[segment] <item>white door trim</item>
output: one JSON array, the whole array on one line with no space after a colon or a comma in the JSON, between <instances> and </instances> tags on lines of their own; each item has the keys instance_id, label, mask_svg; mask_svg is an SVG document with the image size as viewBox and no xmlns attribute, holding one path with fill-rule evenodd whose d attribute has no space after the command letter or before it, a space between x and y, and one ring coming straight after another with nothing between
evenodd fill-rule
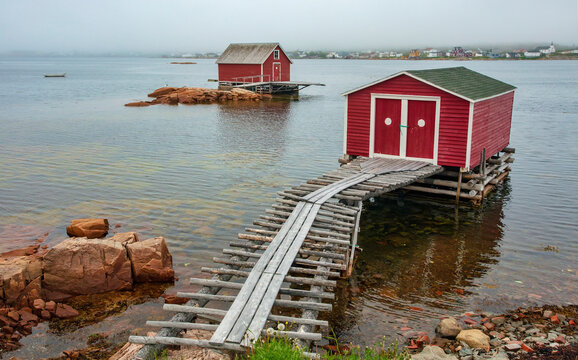
<instances>
[{"instance_id":1,"label":"white door trim","mask_svg":"<svg viewBox=\"0 0 578 360\"><path fill-rule=\"evenodd\" d=\"M441 101L441 97L431 96L403 95L391 94L385 94L371 93L370 126L370 134L369 157L398 158L402 158L412 160L418 160L432 163L437 165L438 155L439 133L440 107ZM388 99L401 100L401 125L407 125L408 100L431 101L436 102L434 139L434 144L433 159L413 158L406 157L407 135L407 130L404 136L400 137L400 156L380 154L375 154L374 150L375 134L375 112L376 99Z\"/></svg>"},{"instance_id":2,"label":"white door trim","mask_svg":"<svg viewBox=\"0 0 578 360\"><path fill-rule=\"evenodd\" d=\"M282 76L281 73L282 73L281 62L273 62L272 65L272 76L273 74L271 81L281 81ZM279 79L277 80L275 80L275 65L278 64L279 66Z\"/></svg>"}]
</instances>

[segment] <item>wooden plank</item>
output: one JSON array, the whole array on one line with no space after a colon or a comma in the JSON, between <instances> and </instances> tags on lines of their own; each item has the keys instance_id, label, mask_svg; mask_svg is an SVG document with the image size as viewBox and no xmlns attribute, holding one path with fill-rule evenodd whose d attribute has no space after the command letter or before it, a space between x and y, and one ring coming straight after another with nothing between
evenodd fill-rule
<instances>
[{"instance_id":1,"label":"wooden plank","mask_svg":"<svg viewBox=\"0 0 578 360\"><path fill-rule=\"evenodd\" d=\"M228 312L224 310L208 308L193 306L184 305L168 304L163 304L163 310L169 311L182 312L211 315L223 316Z\"/></svg>"},{"instance_id":2,"label":"wooden plank","mask_svg":"<svg viewBox=\"0 0 578 360\"><path fill-rule=\"evenodd\" d=\"M195 323L180 322L170 321L147 321L146 324L147 326L158 327L164 327L184 329L193 330L199 330L214 331L219 326L215 324Z\"/></svg>"},{"instance_id":3,"label":"wooden plank","mask_svg":"<svg viewBox=\"0 0 578 360\"><path fill-rule=\"evenodd\" d=\"M190 339L171 337L165 337L155 336L151 337L143 336L133 336L135 335L129 337L129 342L136 344L146 344L150 345L155 344L171 345L188 346L193 346L223 350L229 350L233 351L242 352L247 349L238 344L228 344L216 345L212 344L207 340Z\"/></svg>"},{"instance_id":4,"label":"wooden plank","mask_svg":"<svg viewBox=\"0 0 578 360\"><path fill-rule=\"evenodd\" d=\"M273 277L268 287L267 291L264 295L262 300L258 306L252 314L250 321L246 324L238 324L246 326L234 328L227 340L231 342L240 342L241 340L250 341L255 340L256 334L260 334L265 324L270 313L280 288L283 282L284 275L280 274L271 274Z\"/></svg>"},{"instance_id":5,"label":"wooden plank","mask_svg":"<svg viewBox=\"0 0 578 360\"><path fill-rule=\"evenodd\" d=\"M189 283L192 285L196 285L214 287L222 288L237 289L241 289L243 285L243 283L224 281L208 279L194 278L190 278Z\"/></svg>"},{"instance_id":6,"label":"wooden plank","mask_svg":"<svg viewBox=\"0 0 578 360\"><path fill-rule=\"evenodd\" d=\"M192 293L184 292L177 292L177 297L187 298L198 299L205 299L211 301L217 301L230 302L234 301L235 297L235 296L211 294Z\"/></svg>"},{"instance_id":7,"label":"wooden plank","mask_svg":"<svg viewBox=\"0 0 578 360\"><path fill-rule=\"evenodd\" d=\"M283 322L281 323L287 322L291 324L300 324L316 326L325 327L329 327L328 321L323 320L313 319L309 319L293 317L277 315L269 315L268 319L272 321Z\"/></svg>"},{"instance_id":8,"label":"wooden plank","mask_svg":"<svg viewBox=\"0 0 578 360\"><path fill-rule=\"evenodd\" d=\"M239 343L242 339L254 316L262 301L266 301L265 296L275 275L271 273L263 272L252 293L251 296L243 301L235 302L243 304L243 308L239 316L232 325L226 339L227 342L235 342ZM274 302L274 297L270 300ZM258 330L257 334L261 334Z\"/></svg>"}]
</instances>

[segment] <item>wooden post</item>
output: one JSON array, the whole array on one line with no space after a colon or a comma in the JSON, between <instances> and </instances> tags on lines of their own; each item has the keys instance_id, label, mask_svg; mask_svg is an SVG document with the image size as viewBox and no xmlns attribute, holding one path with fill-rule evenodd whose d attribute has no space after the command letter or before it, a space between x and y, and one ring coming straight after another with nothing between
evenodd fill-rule
<instances>
[{"instance_id":1,"label":"wooden post","mask_svg":"<svg viewBox=\"0 0 578 360\"><path fill-rule=\"evenodd\" d=\"M355 225L353 230L351 246L351 250L349 258L347 261L347 268L345 276L347 277L351 276L353 270L353 266L355 255L355 249L357 244L359 228L361 214L362 210L362 206L363 202L359 201L357 206L359 210L355 218Z\"/></svg>"},{"instance_id":2,"label":"wooden post","mask_svg":"<svg viewBox=\"0 0 578 360\"><path fill-rule=\"evenodd\" d=\"M462 177L464 169L462 168L460 168L458 175L458 182L456 194L456 205L459 204L460 194L462 181Z\"/></svg>"}]
</instances>

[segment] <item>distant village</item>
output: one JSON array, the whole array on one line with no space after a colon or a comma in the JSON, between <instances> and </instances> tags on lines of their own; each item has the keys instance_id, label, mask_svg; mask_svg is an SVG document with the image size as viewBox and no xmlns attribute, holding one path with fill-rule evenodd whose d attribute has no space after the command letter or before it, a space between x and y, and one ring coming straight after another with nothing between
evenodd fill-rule
<instances>
[{"instance_id":1,"label":"distant village","mask_svg":"<svg viewBox=\"0 0 578 360\"><path fill-rule=\"evenodd\" d=\"M451 58L474 59L534 59L564 56L571 58L578 57L578 49L558 51L552 42L550 45L542 46L532 49L519 49L504 51L495 51L492 49L467 49L457 46L447 50L441 50L433 48L417 49L412 49L408 51L386 50L378 50L361 52L339 51L306 51L298 50L286 52L292 59L380 59L385 60L392 59L412 59L416 60L421 59L438 59ZM203 54L186 54L179 56L185 58L218 58L220 53L205 53Z\"/></svg>"}]
</instances>

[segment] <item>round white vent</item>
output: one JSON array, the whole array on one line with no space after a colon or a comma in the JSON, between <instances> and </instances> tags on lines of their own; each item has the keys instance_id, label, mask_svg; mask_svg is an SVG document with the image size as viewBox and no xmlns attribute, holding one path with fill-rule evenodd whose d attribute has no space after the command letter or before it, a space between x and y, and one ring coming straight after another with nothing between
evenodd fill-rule
<instances>
[{"instance_id":1,"label":"round white vent","mask_svg":"<svg viewBox=\"0 0 578 360\"><path fill-rule=\"evenodd\" d=\"M388 126L392 124L392 119L388 117L388 118L385 119L385 124L388 125Z\"/></svg>"},{"instance_id":2,"label":"round white vent","mask_svg":"<svg viewBox=\"0 0 578 360\"><path fill-rule=\"evenodd\" d=\"M421 119L417 121L419 122L417 123L419 127L424 127L425 125L425 120Z\"/></svg>"}]
</instances>

